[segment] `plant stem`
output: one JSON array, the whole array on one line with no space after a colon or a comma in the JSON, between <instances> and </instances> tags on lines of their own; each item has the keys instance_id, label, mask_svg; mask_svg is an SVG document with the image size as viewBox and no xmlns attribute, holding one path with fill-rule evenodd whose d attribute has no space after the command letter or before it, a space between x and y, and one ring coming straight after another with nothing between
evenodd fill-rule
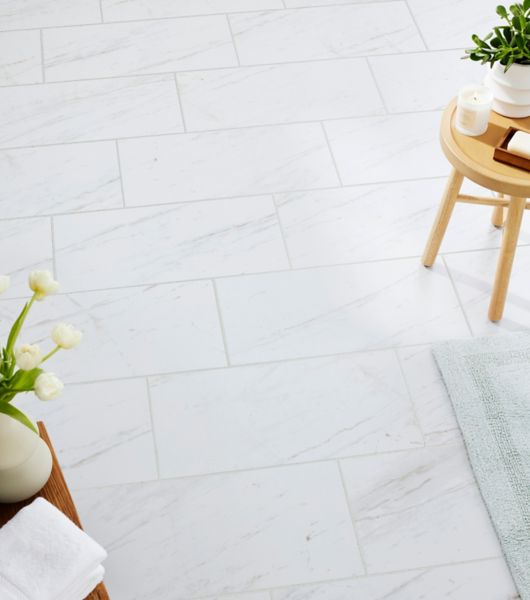
<instances>
[{"instance_id":1,"label":"plant stem","mask_svg":"<svg viewBox=\"0 0 530 600\"><path fill-rule=\"evenodd\" d=\"M45 355L42 359L40 364L44 363L44 362L50 358L57 352L61 349L60 346L56 346L55 348Z\"/></svg>"}]
</instances>

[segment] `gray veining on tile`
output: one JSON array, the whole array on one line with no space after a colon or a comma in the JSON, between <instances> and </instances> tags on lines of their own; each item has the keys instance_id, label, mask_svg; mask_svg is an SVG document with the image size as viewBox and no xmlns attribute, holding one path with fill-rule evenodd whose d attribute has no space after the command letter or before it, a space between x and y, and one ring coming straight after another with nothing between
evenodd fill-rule
<instances>
[{"instance_id":1,"label":"gray veining on tile","mask_svg":"<svg viewBox=\"0 0 530 600\"><path fill-rule=\"evenodd\" d=\"M193 130L224 128L275 123L315 120L353 116L381 114L384 110L376 87L366 61L362 59L343 60L207 71L181 74L177 76L184 116L188 129Z\"/></svg>"},{"instance_id":2,"label":"gray veining on tile","mask_svg":"<svg viewBox=\"0 0 530 600\"><path fill-rule=\"evenodd\" d=\"M126 204L131 206L255 194L263 194L290 189L300 189L334 186L339 183L321 126L314 123L264 127L250 129L159 137L123 141L119 143L123 172Z\"/></svg>"},{"instance_id":3,"label":"gray veining on tile","mask_svg":"<svg viewBox=\"0 0 530 600\"><path fill-rule=\"evenodd\" d=\"M448 598L452 600L468 600L472 599L489 600L516 600L517 596L509 571L501 558L462 564L384 575L373 576L349 581L304 586L272 592L272 600L418 600L444 600Z\"/></svg>"},{"instance_id":4,"label":"gray veining on tile","mask_svg":"<svg viewBox=\"0 0 530 600\"><path fill-rule=\"evenodd\" d=\"M177 17L191 15L218 13L225 13L269 9L278 9L284 7L282 0L102 0L103 13L105 21L120 21L156 18Z\"/></svg>"},{"instance_id":5,"label":"gray veining on tile","mask_svg":"<svg viewBox=\"0 0 530 600\"><path fill-rule=\"evenodd\" d=\"M49 369L56 369L64 381L92 381L192 369L224 366L226 362L212 285L209 281L177 284L166 284L53 296L38 304L32 310L25 324L25 339L42 344L43 348L51 349L50 333L54 324L60 321L75 323L84 333L83 343L74 351L64 352L50 360ZM20 311L21 301L0 301L0 320L12 321Z\"/></svg>"},{"instance_id":6,"label":"gray veining on tile","mask_svg":"<svg viewBox=\"0 0 530 600\"><path fill-rule=\"evenodd\" d=\"M23 0L0 0L0 30L31 29L42 27L71 25L85 23L100 23L100 10L98 0Z\"/></svg>"},{"instance_id":7,"label":"gray veining on tile","mask_svg":"<svg viewBox=\"0 0 530 600\"><path fill-rule=\"evenodd\" d=\"M405 57L398 55L376 56L369 59L371 66L389 112L408 112L418 110L426 110L443 109L453 97L457 95L460 88L474 81L481 81L486 73L474 62L462 59L463 54L462 50L449 51L409 54ZM407 63L407 69L400 69L400 64L404 59Z\"/></svg>"},{"instance_id":8,"label":"gray veining on tile","mask_svg":"<svg viewBox=\"0 0 530 600\"><path fill-rule=\"evenodd\" d=\"M3 109L0 113L0 148L81 141L176 132L183 130L173 76L159 76L137 77L30 86L0 88L0 105Z\"/></svg>"},{"instance_id":9,"label":"gray veining on tile","mask_svg":"<svg viewBox=\"0 0 530 600\"><path fill-rule=\"evenodd\" d=\"M440 114L432 112L338 120L326 122L325 126L343 184L353 184L444 176L448 174L450 167L439 147L438 139Z\"/></svg>"},{"instance_id":10,"label":"gray veining on tile","mask_svg":"<svg viewBox=\"0 0 530 600\"><path fill-rule=\"evenodd\" d=\"M63 145L40 148L31 148L0 151L0 219L54 213L117 208L122 206L122 199L115 143L111 142Z\"/></svg>"},{"instance_id":11,"label":"gray veining on tile","mask_svg":"<svg viewBox=\"0 0 530 600\"><path fill-rule=\"evenodd\" d=\"M420 50L424 47L404 1L356 5L340 5L292 10L239 14L229 16L239 57L244 65L254 64L341 57Z\"/></svg>"},{"instance_id":12,"label":"gray veining on tile","mask_svg":"<svg viewBox=\"0 0 530 600\"><path fill-rule=\"evenodd\" d=\"M288 263L272 199L268 197L253 197L156 207L142 208L57 217L54 225L55 237L56 263L65 290L99 289L131 285L193 279L250 272L288 269ZM100 268L108 256L112 256L112 266L106 269Z\"/></svg>"},{"instance_id":13,"label":"gray veining on tile","mask_svg":"<svg viewBox=\"0 0 530 600\"><path fill-rule=\"evenodd\" d=\"M441 266L427 272L416 259L378 263L372 263L272 274L254 275L218 280L218 291L225 329L229 354L234 363L243 363L371 349L409 344L425 343L452 337L468 337L467 328L446 272Z\"/></svg>"},{"instance_id":14,"label":"gray veining on tile","mask_svg":"<svg viewBox=\"0 0 530 600\"><path fill-rule=\"evenodd\" d=\"M41 49L40 42L40 36L38 31L17 31L0 33L0 86L37 83L42 81Z\"/></svg>"},{"instance_id":15,"label":"gray veining on tile","mask_svg":"<svg viewBox=\"0 0 530 600\"><path fill-rule=\"evenodd\" d=\"M11 287L2 297L29 295L30 291L27 286L27 275L29 271L37 269L51 269L53 264L53 254L50 218L29 218L24 220L8 221L0 221L0 274L11 275ZM6 331L5 323L2 330Z\"/></svg>"},{"instance_id":16,"label":"gray veining on tile","mask_svg":"<svg viewBox=\"0 0 530 600\"><path fill-rule=\"evenodd\" d=\"M188 69L234 66L237 62L228 25L226 19L221 15L192 18L103 25L88 27L59 28L44 31L43 38L46 80L51 81L157 73Z\"/></svg>"},{"instance_id":17,"label":"gray veining on tile","mask_svg":"<svg viewBox=\"0 0 530 600\"><path fill-rule=\"evenodd\" d=\"M463 446L459 444L412 450L388 455L354 458L342 461L347 491L359 541L369 573L391 571L500 556L502 552L479 492Z\"/></svg>"},{"instance_id":18,"label":"gray veining on tile","mask_svg":"<svg viewBox=\"0 0 530 600\"><path fill-rule=\"evenodd\" d=\"M361 355L354 355L159 377L150 379L154 423L162 478L300 462L415 447L423 444L423 438L414 420L414 414L395 354L390 351ZM201 451L206 436L217 449L216 454L206 454Z\"/></svg>"},{"instance_id":19,"label":"gray veining on tile","mask_svg":"<svg viewBox=\"0 0 530 600\"><path fill-rule=\"evenodd\" d=\"M76 497L85 526L109 551L107 566L109 592L117 598L134 598L138 600L170 600L241 591L251 591L308 580L325 580L362 574L362 568L337 467L333 464L314 464L214 476L122 486L78 492Z\"/></svg>"},{"instance_id":20,"label":"gray veining on tile","mask_svg":"<svg viewBox=\"0 0 530 600\"><path fill-rule=\"evenodd\" d=\"M134 379L66 386L59 402L40 402L31 394L14 403L34 419L44 420L68 483L74 489L94 487L157 479L155 451L151 431L151 425L146 382L142 379ZM61 367L57 365L59 373Z\"/></svg>"},{"instance_id":21,"label":"gray veining on tile","mask_svg":"<svg viewBox=\"0 0 530 600\"><path fill-rule=\"evenodd\" d=\"M449 397L429 346L418 346L398 349L397 351L416 411L421 428L425 436L427 444L438 444L461 439L460 433Z\"/></svg>"}]
</instances>

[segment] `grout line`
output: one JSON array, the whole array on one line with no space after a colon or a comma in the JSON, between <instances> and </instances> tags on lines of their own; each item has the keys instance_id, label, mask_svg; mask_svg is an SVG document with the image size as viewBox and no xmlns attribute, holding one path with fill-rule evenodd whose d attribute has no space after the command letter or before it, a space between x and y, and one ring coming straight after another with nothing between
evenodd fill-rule
<instances>
[{"instance_id":1,"label":"grout line","mask_svg":"<svg viewBox=\"0 0 530 600\"><path fill-rule=\"evenodd\" d=\"M206 68L180 69L168 71L161 71L149 73L130 73L118 75L103 76L73 79L68 79L47 82L48 85L59 85L67 83L77 83L91 81L100 81L131 78L153 78L173 75L175 73L195 73L212 72L228 70L253 69L259 69L269 67L275 67L344 61L361 61L369 58L373 59L398 56L404 60L409 56L420 54L431 54L461 51L461 48L452 48L441 50L418 50L395 53L385 53L355 54L346 56L316 57L300 60L291 60L279 62L266 62L238 65L228 64L215 67L211 66ZM0 86L0 89L13 88L23 88L41 85L38 83L19 83L17 84ZM426 112L418 109L409 112ZM443 110L443 107L435 110Z\"/></svg>"},{"instance_id":2,"label":"grout line","mask_svg":"<svg viewBox=\"0 0 530 600\"><path fill-rule=\"evenodd\" d=\"M336 462L344 494L346 504L351 523L352 528L357 547L365 575L368 575L368 571L367 564L362 546L360 542L360 537L357 530L356 523L351 505L350 504L346 483L341 463L339 459L337 459Z\"/></svg>"},{"instance_id":3,"label":"grout line","mask_svg":"<svg viewBox=\"0 0 530 600\"><path fill-rule=\"evenodd\" d=\"M340 173L336 160L334 153L333 153L331 144L329 140L328 133L325 126L324 121L320 121L321 126L323 135L326 142L327 148L333 163L334 167L340 187L345 187L342 179Z\"/></svg>"},{"instance_id":4,"label":"grout line","mask_svg":"<svg viewBox=\"0 0 530 600\"><path fill-rule=\"evenodd\" d=\"M465 321L470 333L472 337L475 337L473 330L470 323L455 282L452 274L443 254L439 257L441 257L443 263L454 292L463 315Z\"/></svg>"},{"instance_id":5,"label":"grout line","mask_svg":"<svg viewBox=\"0 0 530 600\"><path fill-rule=\"evenodd\" d=\"M426 432L424 431L418 414L417 407L412 394L408 378L405 371L401 357L399 352L399 348L394 348L394 352L401 374L405 387L413 415L413 419L421 435L423 442L423 447L427 446Z\"/></svg>"},{"instance_id":6,"label":"grout line","mask_svg":"<svg viewBox=\"0 0 530 600\"><path fill-rule=\"evenodd\" d=\"M230 354L228 348L226 332L224 324L220 301L217 287L217 283L215 279L212 279L212 284L220 327L221 331L224 350L227 364L226 366L229 367L231 366Z\"/></svg>"},{"instance_id":7,"label":"grout line","mask_svg":"<svg viewBox=\"0 0 530 600\"><path fill-rule=\"evenodd\" d=\"M420 27L419 26L415 16L411 8L410 7L408 0L404 0L404 3L407 9L414 24L418 34L421 39L423 44L424 44L425 50L429 51L429 48L423 35L423 33Z\"/></svg>"},{"instance_id":8,"label":"grout line","mask_svg":"<svg viewBox=\"0 0 530 600\"><path fill-rule=\"evenodd\" d=\"M54 218L52 215L50 218L50 231L51 235L52 255L52 260L54 279L58 279L57 267L56 262L56 254L55 239L55 235Z\"/></svg>"},{"instance_id":9,"label":"grout line","mask_svg":"<svg viewBox=\"0 0 530 600\"><path fill-rule=\"evenodd\" d=\"M44 49L43 34L43 30L41 29L39 31L40 35L40 39L41 61L41 67L42 83L46 83L45 70L45 58ZM12 87L10 86L5 86L8 87Z\"/></svg>"},{"instance_id":10,"label":"grout line","mask_svg":"<svg viewBox=\"0 0 530 600\"><path fill-rule=\"evenodd\" d=\"M102 24L105 23L103 9L103 0L99 0L99 9L101 22Z\"/></svg>"},{"instance_id":11,"label":"grout line","mask_svg":"<svg viewBox=\"0 0 530 600\"><path fill-rule=\"evenodd\" d=\"M376 119L387 118L388 116L395 117L418 114L442 114L442 109L429 109L424 110L396 112L388 115L382 113L374 114L359 115L347 117L331 117L319 120L306 120L268 123L212 129L195 129L186 131L172 131L138 135L79 140L67 140L51 142L45 142L30 144L22 144L10 146L2 146L0 143L0 152L2 152L32 148L37 149L48 147L93 143L112 142L116 140L122 141L148 139L167 137L178 137L191 135L229 133L236 131L243 131L259 129L265 129L273 127L283 128L287 128L299 125L306 125L317 126L321 123L344 121L363 119ZM37 84L30 84L42 86L44 84L41 83ZM380 180L374 183L381 183Z\"/></svg>"},{"instance_id":12,"label":"grout line","mask_svg":"<svg viewBox=\"0 0 530 600\"><path fill-rule=\"evenodd\" d=\"M154 424L153 413L152 399L150 387L149 380L148 376L145 376L145 380L149 411L151 428L151 434L154 451L155 461L157 480L161 479L160 478L160 463L158 449L158 445L156 439L156 433Z\"/></svg>"},{"instance_id":13,"label":"grout line","mask_svg":"<svg viewBox=\"0 0 530 600\"><path fill-rule=\"evenodd\" d=\"M273 590L269 590L269 600L274 600L274 594Z\"/></svg>"},{"instance_id":14,"label":"grout line","mask_svg":"<svg viewBox=\"0 0 530 600\"><path fill-rule=\"evenodd\" d=\"M379 95L384 110L387 115L393 114L389 110L384 97L374 70L369 57L366 57L365 60L373 81L376 89Z\"/></svg>"},{"instance_id":15,"label":"grout line","mask_svg":"<svg viewBox=\"0 0 530 600\"><path fill-rule=\"evenodd\" d=\"M312 361L339 358L362 356L370 354L389 352L393 351L397 348L402 349L421 348L420 349L440 341L435 339L412 344L404 344L400 346L393 346L373 348L366 348L332 353L301 356L286 358L279 358L254 362L240 363L231 363L230 365L212 366L208 366L179 370L149 373L144 373L137 375L124 375L120 377L115 377L99 379L81 380L71 380L67 381L68 385L90 385L94 383L103 383L141 379L145 377L155 378L193 374L231 369L241 369L283 364L305 361Z\"/></svg>"},{"instance_id":16,"label":"grout line","mask_svg":"<svg viewBox=\"0 0 530 600\"><path fill-rule=\"evenodd\" d=\"M209 281L213 279L220 280L243 278L272 275L280 275L288 273L323 270L364 265L376 265L382 263L388 263L417 260L421 259L421 254L407 256L378 258L369 260L335 263L278 269L259 271L230 273L226 274L208 275L201 277L189 279L178 279L162 281L146 281L117 286L96 288L74 289L56 293L55 296L68 296L78 294L94 293L168 285L182 285ZM444 253L444 256L457 255L478 252L487 252L497 250L499 248L483 248L474 250L464 250ZM25 299L27 297L18 295L7 298L3 298L0 302ZM518 248L529 248L530 244L519 245ZM131 209L128 207L115 209L119 211ZM28 217L28 220L40 218L41 217ZM51 215L52 218L59 215Z\"/></svg>"},{"instance_id":17,"label":"grout line","mask_svg":"<svg viewBox=\"0 0 530 600\"><path fill-rule=\"evenodd\" d=\"M178 76L176 72L174 75L174 79L177 97L177 100L182 121L182 125L184 130L184 134L188 132L188 128L187 128L184 114L184 110L178 81Z\"/></svg>"},{"instance_id":18,"label":"grout line","mask_svg":"<svg viewBox=\"0 0 530 600\"><path fill-rule=\"evenodd\" d=\"M217 16L234 15L249 15L263 13L278 13L284 11L306 11L318 8L328 9L331 7L344 6L348 6L352 3L344 1L331 4L320 4L308 6L292 7L283 8L285 7L262 9L233 11L227 12L195 13L184 15L177 15L161 17L153 17L137 19L103 21L105 22L98 21L90 23L72 23L64 25L53 25L41 27L43 29L60 29L82 27L91 27L105 25L109 26L114 25L178 20L204 18ZM374 1L378 4L399 5L403 4L403 0L361 0L353 4L360 7L373 5ZM5 29L0 29L0 33L27 31L39 29L36 27L21 27L23 28Z\"/></svg>"},{"instance_id":19,"label":"grout line","mask_svg":"<svg viewBox=\"0 0 530 600\"><path fill-rule=\"evenodd\" d=\"M241 66L241 62L239 54L237 48L235 37L229 15L227 13L226 16L226 20L227 24L230 34L233 47L235 55L237 60L238 66L239 67Z\"/></svg>"},{"instance_id":20,"label":"grout line","mask_svg":"<svg viewBox=\"0 0 530 600\"><path fill-rule=\"evenodd\" d=\"M293 265L288 246L283 225L278 207L274 193L272 196L272 200L281 236L289 267L289 269L293 270Z\"/></svg>"},{"instance_id":21,"label":"grout line","mask_svg":"<svg viewBox=\"0 0 530 600\"><path fill-rule=\"evenodd\" d=\"M122 201L123 208L127 208L125 201L125 197L123 177L119 147L118 140L115 140L116 157L117 159L118 172L120 180L120 187L121 191ZM83 214L81 213L66 213L67 215L78 214ZM119 208L115 208L111 210L120 210ZM98 212L96 211L89 211L92 212Z\"/></svg>"}]
</instances>

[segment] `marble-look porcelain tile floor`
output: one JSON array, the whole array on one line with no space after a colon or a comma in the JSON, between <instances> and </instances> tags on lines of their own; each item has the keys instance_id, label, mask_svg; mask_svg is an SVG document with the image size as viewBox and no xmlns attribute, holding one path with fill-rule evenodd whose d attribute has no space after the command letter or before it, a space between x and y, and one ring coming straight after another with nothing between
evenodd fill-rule
<instances>
[{"instance_id":1,"label":"marble-look porcelain tile floor","mask_svg":"<svg viewBox=\"0 0 530 600\"><path fill-rule=\"evenodd\" d=\"M30 0L0 0L0 271L12 274L13 286L0 302L2 322L14 317L26 292L25 276L31 268L52 268L61 284L60 294L38 305L27 322L26 339L45 342L53 322L64 319L80 324L86 335L81 347L53 364L67 384L63 398L47 405L25 397L22 407L47 423L88 531L108 548L107 580L112 600L513 600L517 595L467 461L459 430L429 350L433 341L530 328L530 226L524 225L504 321L494 326L486 320L486 309L501 232L490 225L488 209L458 205L437 265L428 272L418 262L449 168L436 142L440 111L462 83L482 79L480 67L458 60L470 34L490 26L497 0Z\"/></svg>"}]
</instances>

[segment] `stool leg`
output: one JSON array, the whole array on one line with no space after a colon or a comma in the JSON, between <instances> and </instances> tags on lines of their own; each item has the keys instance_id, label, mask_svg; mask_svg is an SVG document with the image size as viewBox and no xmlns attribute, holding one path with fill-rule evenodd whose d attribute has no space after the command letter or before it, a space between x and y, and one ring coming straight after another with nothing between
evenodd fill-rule
<instances>
[{"instance_id":1,"label":"stool leg","mask_svg":"<svg viewBox=\"0 0 530 600\"><path fill-rule=\"evenodd\" d=\"M504 207L498 206L499 207L494 207L491 219L491 223L496 227L502 227L504 223ZM504 198L503 194L496 194L500 198Z\"/></svg>"},{"instance_id":2,"label":"stool leg","mask_svg":"<svg viewBox=\"0 0 530 600\"><path fill-rule=\"evenodd\" d=\"M434 263L447 228L458 195L463 181L463 175L453 169L447 181L443 197L427 243L424 252L422 259L423 266L430 267Z\"/></svg>"},{"instance_id":3,"label":"stool leg","mask_svg":"<svg viewBox=\"0 0 530 600\"><path fill-rule=\"evenodd\" d=\"M502 318L513 262L516 250L519 233L526 204L526 199L518 197L510 197L507 219L505 225L500 253L498 260L492 295L488 314L491 321L498 321Z\"/></svg>"}]
</instances>

